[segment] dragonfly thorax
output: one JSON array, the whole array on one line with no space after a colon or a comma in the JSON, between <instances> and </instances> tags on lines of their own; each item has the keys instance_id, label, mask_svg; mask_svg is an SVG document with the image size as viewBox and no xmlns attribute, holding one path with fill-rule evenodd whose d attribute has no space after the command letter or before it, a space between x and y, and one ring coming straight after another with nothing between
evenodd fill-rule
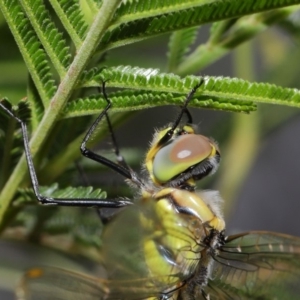
<instances>
[{"instance_id":1,"label":"dragonfly thorax","mask_svg":"<svg viewBox=\"0 0 300 300\"><path fill-rule=\"evenodd\" d=\"M151 201L155 200L151 217L144 214L140 220L143 228L151 233L144 241L144 258L151 278L163 278L158 284L166 284L172 286L171 291L176 287L175 283L182 283L188 278L196 276L195 281L199 285L206 285L210 272L211 255L219 245L216 241L219 233L223 232L225 225L223 218L206 202L205 191L202 196L193 192L176 188L163 188L152 196ZM165 289L165 293L172 293Z\"/></svg>"}]
</instances>

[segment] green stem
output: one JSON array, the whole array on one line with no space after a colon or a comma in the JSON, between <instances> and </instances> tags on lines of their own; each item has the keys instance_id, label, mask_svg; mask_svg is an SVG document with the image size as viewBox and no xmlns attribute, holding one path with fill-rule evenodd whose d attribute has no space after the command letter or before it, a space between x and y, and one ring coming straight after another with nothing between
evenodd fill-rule
<instances>
[{"instance_id":1,"label":"green stem","mask_svg":"<svg viewBox=\"0 0 300 300\"><path fill-rule=\"evenodd\" d=\"M32 138L30 144L33 157L37 152L47 135L52 128L55 122L70 96L77 83L82 72L92 56L106 30L117 7L120 3L120 0L104 0L101 8L97 14L84 42L78 52L65 77L60 84L56 93L50 103L40 124ZM3 219L16 191L24 177L27 171L26 166L25 155L23 155L20 160L11 176L4 187L0 195L0 224L2 223Z\"/></svg>"},{"instance_id":2,"label":"green stem","mask_svg":"<svg viewBox=\"0 0 300 300\"><path fill-rule=\"evenodd\" d=\"M180 48L180 45L182 41L182 30L181 30L174 32L171 37L172 45L168 54L168 61L167 72L172 72L176 71L176 68L178 64L178 52Z\"/></svg>"},{"instance_id":3,"label":"green stem","mask_svg":"<svg viewBox=\"0 0 300 300\"><path fill-rule=\"evenodd\" d=\"M201 45L182 62L178 67L176 73L182 76L197 72L198 72L220 58L225 55L234 48L246 41L250 40L250 39L267 28L271 25L280 21L299 8L299 5L285 8L241 18L232 28L230 33L222 38L216 32L206 44Z\"/></svg>"}]
</instances>

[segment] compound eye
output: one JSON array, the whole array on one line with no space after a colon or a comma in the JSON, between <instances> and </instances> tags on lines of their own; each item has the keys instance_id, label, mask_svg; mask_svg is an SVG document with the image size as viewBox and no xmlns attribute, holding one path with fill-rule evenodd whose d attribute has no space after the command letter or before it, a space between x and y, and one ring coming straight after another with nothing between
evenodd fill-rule
<instances>
[{"instance_id":1,"label":"compound eye","mask_svg":"<svg viewBox=\"0 0 300 300\"><path fill-rule=\"evenodd\" d=\"M192 166L197 164L204 160L211 155L214 148L211 141L207 137L200 135L190 134L180 136L172 142L159 150L154 158L153 163L153 174L157 181L164 183L183 172Z\"/></svg>"}]
</instances>

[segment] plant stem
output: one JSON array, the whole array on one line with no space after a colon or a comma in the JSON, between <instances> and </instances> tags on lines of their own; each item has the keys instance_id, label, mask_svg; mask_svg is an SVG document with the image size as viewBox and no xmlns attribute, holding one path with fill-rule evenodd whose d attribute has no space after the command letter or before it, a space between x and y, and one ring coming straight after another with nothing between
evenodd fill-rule
<instances>
[{"instance_id":1,"label":"plant stem","mask_svg":"<svg viewBox=\"0 0 300 300\"><path fill-rule=\"evenodd\" d=\"M284 19L291 13L297 10L300 6L292 6L289 7L245 17L240 19L232 28L228 34L223 37L218 35L213 35L211 39L205 44L200 46L178 66L176 74L183 76L193 73L198 72L223 56L233 49L244 42L249 40L270 26ZM227 21L223 21L226 25Z\"/></svg>"}]
</instances>

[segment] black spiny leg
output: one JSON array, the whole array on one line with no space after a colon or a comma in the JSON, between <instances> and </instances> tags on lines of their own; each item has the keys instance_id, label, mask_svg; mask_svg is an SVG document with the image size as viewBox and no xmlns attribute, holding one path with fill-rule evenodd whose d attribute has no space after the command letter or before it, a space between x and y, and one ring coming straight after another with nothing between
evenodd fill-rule
<instances>
[{"instance_id":1,"label":"black spiny leg","mask_svg":"<svg viewBox=\"0 0 300 300\"><path fill-rule=\"evenodd\" d=\"M117 163L121 165L125 168L130 172L132 177L136 176L135 175L134 172L129 166L126 162L124 158L121 154L119 148L113 129L109 116L107 111L105 114L111 138L113 145L114 152L116 156L117 160ZM110 101L107 95L105 87L105 82L103 82L102 85L102 92L106 101L109 103L110 103ZM99 87L99 92L101 92L101 90Z\"/></svg>"},{"instance_id":2,"label":"black spiny leg","mask_svg":"<svg viewBox=\"0 0 300 300\"><path fill-rule=\"evenodd\" d=\"M130 201L122 199L106 199L88 198L84 199L74 198L56 198L48 197L41 195L38 181L32 157L29 146L28 136L26 124L22 120L17 117L7 108L0 102L0 106L8 115L16 120L21 126L22 133L26 158L31 180L33 189L37 199L41 204L51 205L68 206L100 207L98 208L105 207L114 208L123 207L132 204ZM103 116L106 112L110 105L108 105L106 109L99 116ZM129 171L125 174L128 175ZM109 164L103 164L110 166ZM85 138L85 143L87 140ZM91 132L91 130L88 131Z\"/></svg>"},{"instance_id":3,"label":"black spiny leg","mask_svg":"<svg viewBox=\"0 0 300 300\"><path fill-rule=\"evenodd\" d=\"M102 84L102 89L104 97L107 102L107 106L105 108L96 119L88 131L82 142L80 149L82 154L86 157L102 164L110 168L123 176L131 181L135 184L140 187L142 183L139 179L134 171L130 168L129 168L124 159L120 154L112 128L110 120L107 113L111 106L111 102L107 96L105 89L105 81ZM88 141L97 127L99 123L104 116L106 117L114 146L116 157L117 155L118 164L92 151L86 147Z\"/></svg>"}]
</instances>

